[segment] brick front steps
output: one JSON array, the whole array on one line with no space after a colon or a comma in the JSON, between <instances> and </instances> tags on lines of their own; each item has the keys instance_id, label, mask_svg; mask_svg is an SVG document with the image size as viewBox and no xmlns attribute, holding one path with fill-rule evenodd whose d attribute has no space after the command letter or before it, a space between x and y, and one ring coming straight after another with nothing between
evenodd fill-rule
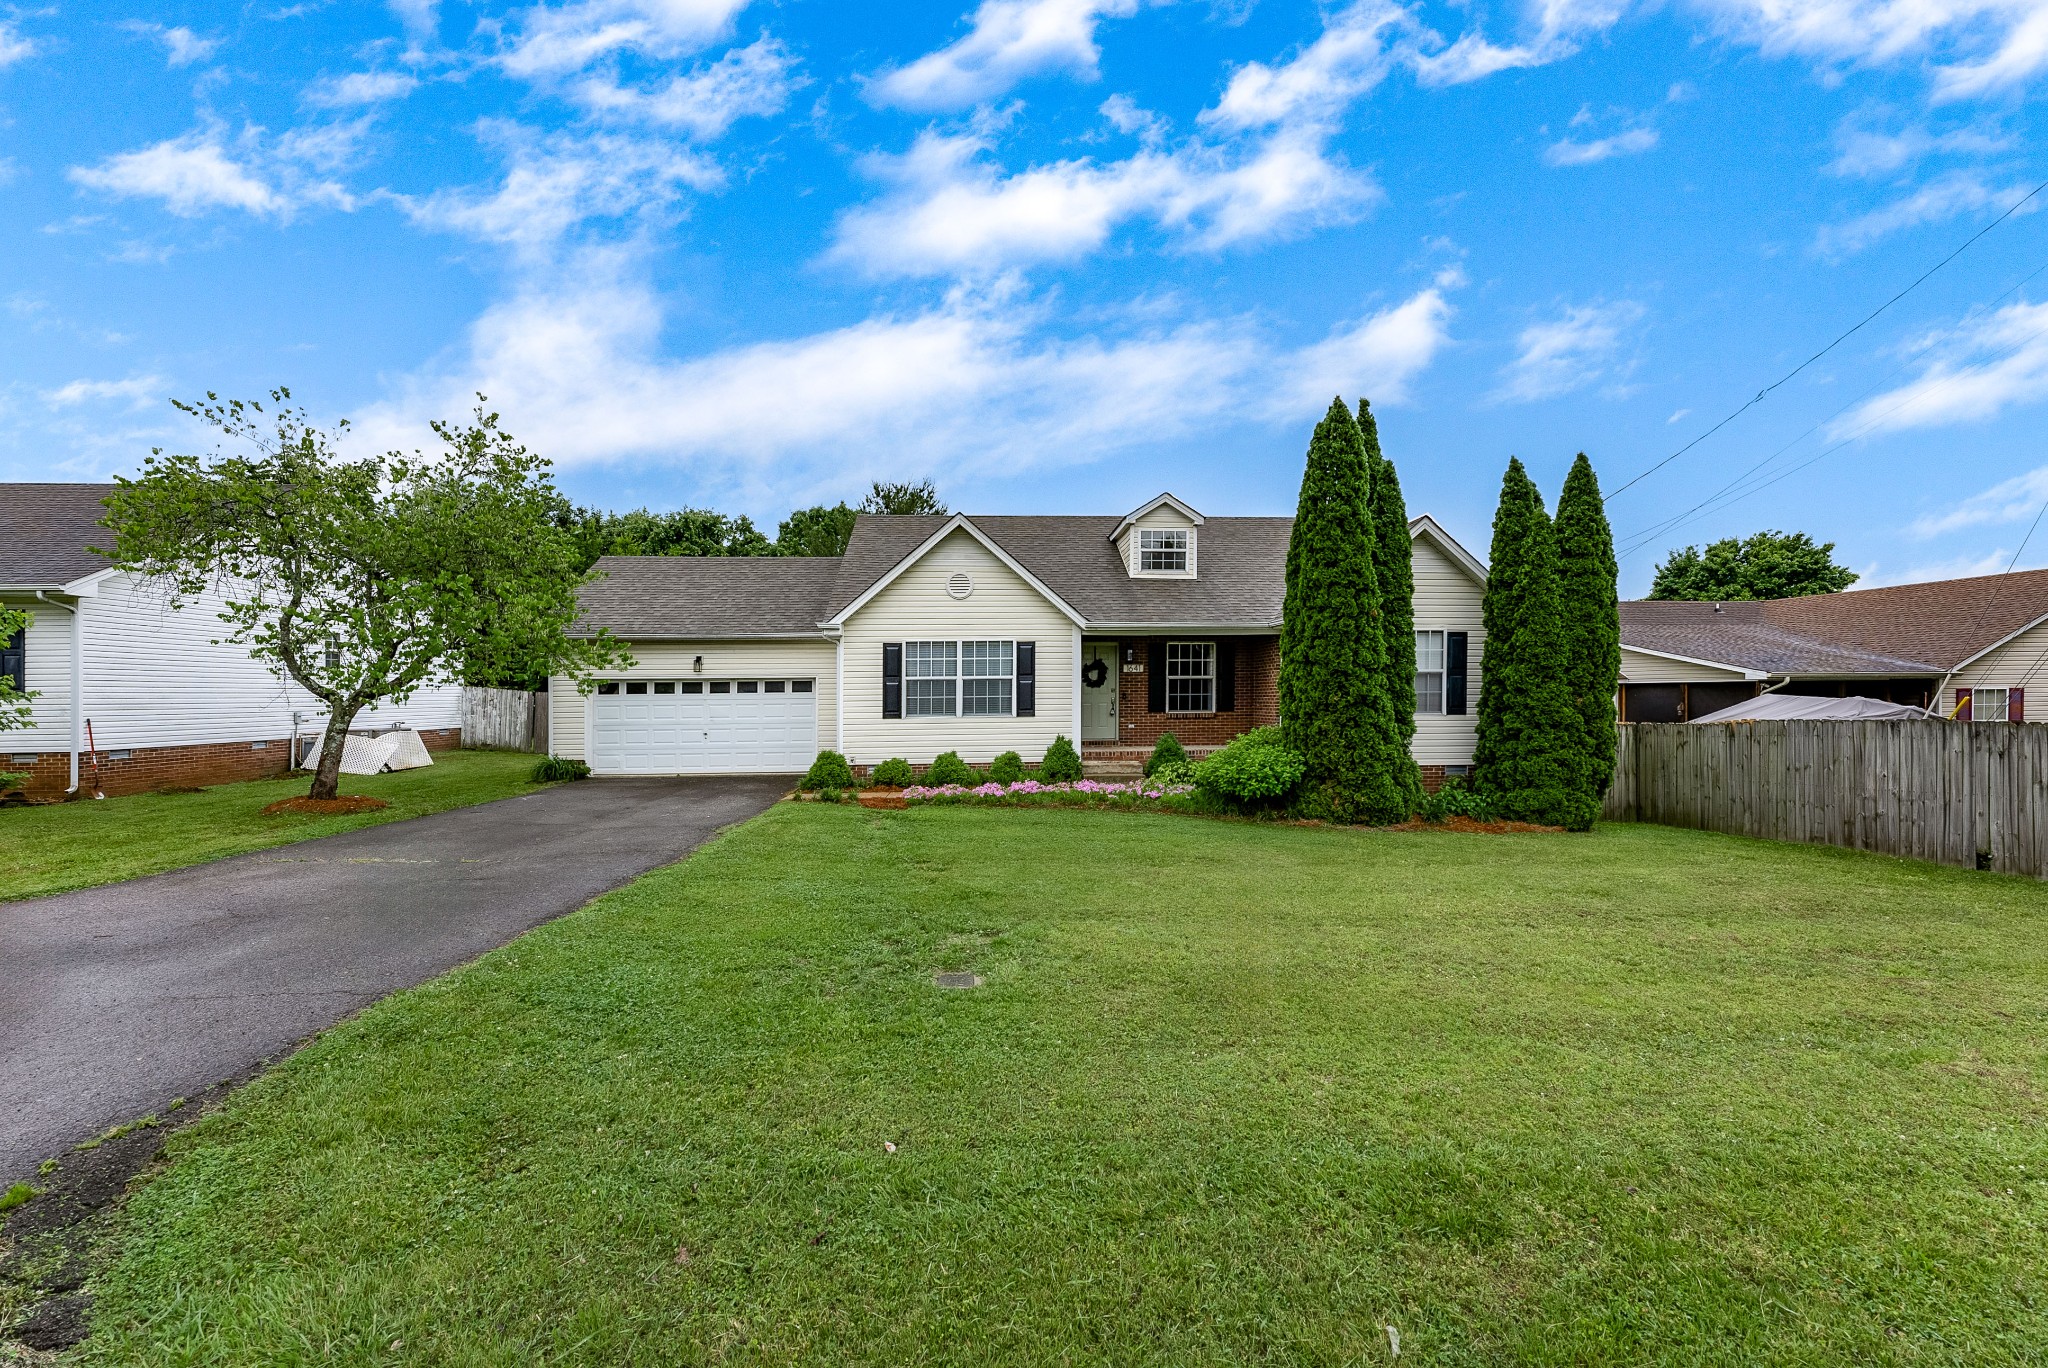
<instances>
[{"instance_id":1,"label":"brick front steps","mask_svg":"<svg viewBox=\"0 0 2048 1368\"><path fill-rule=\"evenodd\" d=\"M1095 779L1130 779L1142 777L1144 763L1151 754L1152 746L1132 747L1093 743L1084 745L1081 751L1084 777ZM1190 759L1198 760L1213 752L1218 746L1186 746Z\"/></svg>"}]
</instances>

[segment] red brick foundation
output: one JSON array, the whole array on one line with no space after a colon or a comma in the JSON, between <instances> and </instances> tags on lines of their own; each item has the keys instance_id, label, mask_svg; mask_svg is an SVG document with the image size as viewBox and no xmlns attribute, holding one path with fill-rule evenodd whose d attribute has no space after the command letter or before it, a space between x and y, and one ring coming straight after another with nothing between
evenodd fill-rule
<instances>
[{"instance_id":1,"label":"red brick foundation","mask_svg":"<svg viewBox=\"0 0 2048 1368\"><path fill-rule=\"evenodd\" d=\"M100 788L111 797L173 788L198 787L281 776L290 769L291 745L289 737L266 740L130 750L126 759L115 759L111 750L98 751ZM69 781L69 751L39 751L33 765L14 762L0 737L0 769L32 775L24 794L29 802L63 801ZM430 751L441 752L460 748L460 728L423 731L422 741ZM91 754L80 752L80 791L89 794L95 781Z\"/></svg>"}]
</instances>

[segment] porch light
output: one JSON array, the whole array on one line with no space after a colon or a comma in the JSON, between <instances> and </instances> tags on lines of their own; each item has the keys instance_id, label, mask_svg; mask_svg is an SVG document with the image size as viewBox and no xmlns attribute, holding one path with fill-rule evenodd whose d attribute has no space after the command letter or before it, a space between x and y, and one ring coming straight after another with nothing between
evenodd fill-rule
<instances>
[{"instance_id":1,"label":"porch light","mask_svg":"<svg viewBox=\"0 0 2048 1368\"><path fill-rule=\"evenodd\" d=\"M693 658L692 672L702 673L703 669L703 659L702 655L698 655Z\"/></svg>"}]
</instances>

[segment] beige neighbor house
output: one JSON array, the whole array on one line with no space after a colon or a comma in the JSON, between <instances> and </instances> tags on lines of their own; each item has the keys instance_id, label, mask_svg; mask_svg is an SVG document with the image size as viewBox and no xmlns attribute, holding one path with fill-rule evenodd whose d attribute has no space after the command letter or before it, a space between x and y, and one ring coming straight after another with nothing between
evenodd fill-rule
<instances>
[{"instance_id":1,"label":"beige neighbor house","mask_svg":"<svg viewBox=\"0 0 2048 1368\"><path fill-rule=\"evenodd\" d=\"M551 680L550 751L586 760L598 774L799 773L823 749L839 750L860 771L896 756L921 766L949 750L978 765L1012 749L1034 763L1058 734L1079 739L1086 760L1111 763L1144 755L1165 731L1198 749L1277 720L1278 639L1290 518L1208 517L1167 493L1124 516L860 516L842 558L605 557L602 578L585 589L583 630L607 629L629 645L636 662L581 694L569 679ZM1413 519L1418 713L1414 753L1431 783L1471 765L1481 655L1484 566L1427 516Z\"/></svg>"},{"instance_id":2,"label":"beige neighbor house","mask_svg":"<svg viewBox=\"0 0 2048 1368\"><path fill-rule=\"evenodd\" d=\"M1906 704L1961 721L2001 723L2026 721L2026 691L2048 665L2048 571L2033 571L1760 602L1723 603L1634 601L1621 604L1621 718L1628 722L1691 721L1763 693L1865 697Z\"/></svg>"}]
</instances>

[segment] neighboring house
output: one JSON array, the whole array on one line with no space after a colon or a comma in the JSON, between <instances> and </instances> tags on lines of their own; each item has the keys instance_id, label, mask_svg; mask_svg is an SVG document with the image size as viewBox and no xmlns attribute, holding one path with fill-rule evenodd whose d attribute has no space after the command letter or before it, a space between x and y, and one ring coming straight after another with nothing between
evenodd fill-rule
<instances>
[{"instance_id":1,"label":"neighboring house","mask_svg":"<svg viewBox=\"0 0 2048 1368\"><path fill-rule=\"evenodd\" d=\"M1757 602L1626 602L1621 605L1621 717L1630 722L1680 721L1702 717L1766 691L1796 695L1857 696L1907 704L1965 721L2025 721L2025 691L2048 662L2048 570Z\"/></svg>"},{"instance_id":2,"label":"neighboring house","mask_svg":"<svg viewBox=\"0 0 2048 1368\"><path fill-rule=\"evenodd\" d=\"M978 765L1012 749L1034 763L1058 734L1076 738L1092 760L1141 756L1166 731L1192 747L1218 746L1245 730L1277 721L1278 643L1290 518L1210 518L1165 493L1127 516L859 516L843 558L605 557L583 595L583 630L608 629L629 645L637 662L580 696L571 680L553 679L550 749L608 774L799 772L828 747L864 770L894 756L922 766L949 750ZM1432 782L1471 764L1482 641L1483 566L1427 517L1413 519L1419 708L1414 753Z\"/></svg>"},{"instance_id":3,"label":"neighboring house","mask_svg":"<svg viewBox=\"0 0 2048 1368\"><path fill-rule=\"evenodd\" d=\"M31 729L0 731L0 769L30 773L29 798L46 799L91 786L94 757L104 792L123 793L262 777L289 769L294 735L313 741L325 725L324 707L238 646L214 642L225 631L214 592L174 611L161 588L146 584L89 548L111 538L99 523L110 484L0 484L0 603L32 613L28 629L0 647L0 669L37 694ZM404 705L365 712L362 726L409 724L435 749L460 745L460 690L425 689ZM88 720L95 751L86 753Z\"/></svg>"}]
</instances>

